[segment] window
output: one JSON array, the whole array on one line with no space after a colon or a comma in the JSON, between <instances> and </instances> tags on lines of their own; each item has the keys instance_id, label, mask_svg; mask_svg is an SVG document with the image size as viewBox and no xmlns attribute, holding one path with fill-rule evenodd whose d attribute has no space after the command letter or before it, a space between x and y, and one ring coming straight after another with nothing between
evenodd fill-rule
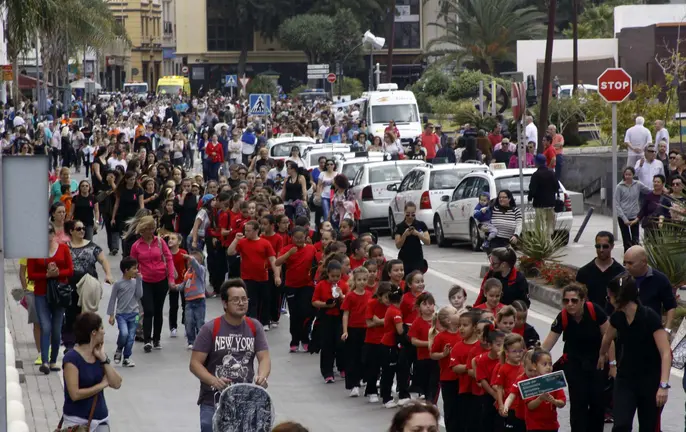
<instances>
[{"instance_id":1,"label":"window","mask_svg":"<svg viewBox=\"0 0 686 432\"><path fill-rule=\"evenodd\" d=\"M372 119L373 123L378 123L387 124L392 120L394 120L396 124L416 122L419 122L419 116L418 109L416 104L405 104L399 105L377 105L372 107Z\"/></svg>"},{"instance_id":2,"label":"window","mask_svg":"<svg viewBox=\"0 0 686 432\"><path fill-rule=\"evenodd\" d=\"M462 199L467 183L470 180L468 179L459 184L459 185L454 191L452 196L451 201L456 201Z\"/></svg>"},{"instance_id":3,"label":"window","mask_svg":"<svg viewBox=\"0 0 686 432\"><path fill-rule=\"evenodd\" d=\"M420 22L395 22L395 49L418 49L421 47L420 32Z\"/></svg>"},{"instance_id":4,"label":"window","mask_svg":"<svg viewBox=\"0 0 686 432\"><path fill-rule=\"evenodd\" d=\"M378 166L370 169L369 174L369 183L373 184L375 183L392 182L397 181L401 179L401 174L395 166Z\"/></svg>"},{"instance_id":5,"label":"window","mask_svg":"<svg viewBox=\"0 0 686 432\"><path fill-rule=\"evenodd\" d=\"M207 0L206 12L207 18L207 41L208 51L240 51L242 38L244 33L238 26L235 18L235 14L225 2L221 0ZM246 35L249 39L248 44L249 48L253 46L253 34Z\"/></svg>"},{"instance_id":6,"label":"window","mask_svg":"<svg viewBox=\"0 0 686 432\"><path fill-rule=\"evenodd\" d=\"M401 13L402 13L409 8L409 15L419 15L420 0L396 0L396 10Z\"/></svg>"},{"instance_id":7,"label":"window","mask_svg":"<svg viewBox=\"0 0 686 432\"><path fill-rule=\"evenodd\" d=\"M409 185L409 189L412 190L416 190L421 191L423 188L425 173L421 171L417 171L413 182Z\"/></svg>"},{"instance_id":8,"label":"window","mask_svg":"<svg viewBox=\"0 0 686 432\"><path fill-rule=\"evenodd\" d=\"M510 190L516 197L520 192L520 180L518 175L513 177L506 177L495 179L496 191L498 193L503 190ZM524 190L524 194L527 194L528 192L531 176L529 175L523 175ZM490 198L496 198L495 196Z\"/></svg>"},{"instance_id":9,"label":"window","mask_svg":"<svg viewBox=\"0 0 686 432\"><path fill-rule=\"evenodd\" d=\"M398 168L400 171L401 176L404 176L416 166L415 164L401 164L403 165L398 165Z\"/></svg>"},{"instance_id":10,"label":"window","mask_svg":"<svg viewBox=\"0 0 686 432\"><path fill-rule=\"evenodd\" d=\"M485 192L490 194L488 181L484 178L478 177L476 181L473 189L471 195L471 197L476 198L478 198L479 194Z\"/></svg>"},{"instance_id":11,"label":"window","mask_svg":"<svg viewBox=\"0 0 686 432\"><path fill-rule=\"evenodd\" d=\"M435 171L431 173L430 179L429 190L440 190L449 189L451 190L456 187L459 182L467 173L448 170L443 170L439 171Z\"/></svg>"},{"instance_id":12,"label":"window","mask_svg":"<svg viewBox=\"0 0 686 432\"><path fill-rule=\"evenodd\" d=\"M409 189L409 184L413 181L416 174L416 171L408 173L401 183L398 189L398 193Z\"/></svg>"}]
</instances>

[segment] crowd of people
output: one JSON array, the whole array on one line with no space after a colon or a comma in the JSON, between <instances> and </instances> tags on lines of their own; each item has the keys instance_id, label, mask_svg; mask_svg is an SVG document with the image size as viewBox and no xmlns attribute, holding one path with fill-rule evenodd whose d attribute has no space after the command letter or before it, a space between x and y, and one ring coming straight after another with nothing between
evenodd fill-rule
<instances>
[{"instance_id":1,"label":"crowd of people","mask_svg":"<svg viewBox=\"0 0 686 432\"><path fill-rule=\"evenodd\" d=\"M546 431L559 429L556 411L567 403L565 392L558 391L520 401L517 382L562 368L568 376L572 431L602 431L607 405L599 402L608 373L622 393L616 398L615 431L629 430L637 407L641 428L655 425L667 397L666 338L660 318L664 308L670 323L677 303L661 272L648 267L643 249L634 245L625 255L626 270L610 257L615 238L603 231L596 238L597 258L579 272L579 283L563 288L563 308L543 342L526 318L529 305L528 282L516 266L515 246L522 232L522 214L509 190L501 190L492 202L485 196L495 234L490 240L490 267L477 298L469 302L464 287L452 285L447 299L437 299L423 280L428 267L422 247L431 243L428 226L415 218L417 205L406 202L403 219L392 234L398 252L381 248L376 233L357 231L349 179L338 172L335 160L324 157L312 172L305 171L297 146L285 162L271 160L265 152L267 137L283 133L314 136L330 142L357 143L367 151L376 146L394 158L500 161L500 153L511 150L499 126L489 135L466 128L460 143L439 133L429 123L416 148L402 149L393 123L381 141L369 135L354 105L342 113L327 106L280 102L274 107L270 126L248 114L244 104L213 93L206 97L188 99L185 112L177 112L168 100L142 100L120 95L107 102L74 102L83 111L82 128L66 115L57 122L30 120L19 125L3 149L16 154L50 154L55 172L50 191L49 257L22 261L22 285L33 294L26 296L30 322L34 325L40 371L46 374L60 370L56 357L64 344L65 425L89 425L99 432L110 430L103 388L120 388L122 379L111 363L134 368L135 340L140 340L144 354L161 349L166 301L170 337L179 337L181 324L191 356L190 369L200 382L198 402L201 432L210 432L219 392L233 383L251 382L267 388L271 365L266 333L282 324L282 310L288 308L289 352L319 353L321 380L328 385L342 379L350 397L364 397L389 409L402 407L389 430L437 430L439 397L446 431ZM561 136L550 128L544 153L531 158L539 170L530 192L535 207L548 211L551 192L544 187L561 167ZM103 348L103 322L96 312L102 288L98 282L97 263L112 287L106 314L119 333L112 362ZM121 280L114 281L103 247L93 242L93 236L104 227L109 255L121 255ZM218 318L206 317L206 301L218 296L226 313ZM549 351L564 334L564 361L554 362ZM646 187L625 175L626 195L636 196ZM654 181L650 202L660 202L663 191ZM77 183L71 177L73 164L89 178ZM679 171L669 184L671 193L684 184ZM622 217L632 222L639 210L626 208ZM649 370L639 384L631 378L643 367ZM636 356L615 356L618 349L638 350Z\"/></svg>"}]
</instances>

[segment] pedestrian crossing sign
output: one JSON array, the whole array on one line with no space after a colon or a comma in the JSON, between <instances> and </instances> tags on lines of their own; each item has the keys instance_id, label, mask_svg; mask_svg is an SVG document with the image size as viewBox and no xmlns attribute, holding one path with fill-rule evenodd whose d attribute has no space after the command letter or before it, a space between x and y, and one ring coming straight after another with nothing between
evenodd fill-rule
<instances>
[{"instance_id":1,"label":"pedestrian crossing sign","mask_svg":"<svg viewBox=\"0 0 686 432\"><path fill-rule=\"evenodd\" d=\"M237 76L235 75L226 75L225 83L225 87L237 87Z\"/></svg>"},{"instance_id":2,"label":"pedestrian crossing sign","mask_svg":"<svg viewBox=\"0 0 686 432\"><path fill-rule=\"evenodd\" d=\"M249 94L249 108L250 106L249 115L255 115L262 116L271 114L271 94Z\"/></svg>"}]
</instances>

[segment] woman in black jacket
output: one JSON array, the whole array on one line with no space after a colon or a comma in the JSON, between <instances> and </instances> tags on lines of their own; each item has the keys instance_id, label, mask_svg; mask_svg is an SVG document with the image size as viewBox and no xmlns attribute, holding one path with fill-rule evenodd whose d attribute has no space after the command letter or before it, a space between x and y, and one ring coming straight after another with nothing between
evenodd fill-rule
<instances>
[{"instance_id":1,"label":"woman in black jacket","mask_svg":"<svg viewBox=\"0 0 686 432\"><path fill-rule=\"evenodd\" d=\"M503 287L500 303L507 305L511 305L515 300L522 300L529 308L530 304L528 282L523 274L518 271L516 267L517 256L513 249L509 248L497 248L492 251L490 258L491 266L484 279L482 284L482 288L474 305L477 306L485 302L485 295L483 291L483 284L487 279L492 278L498 279L501 283Z\"/></svg>"}]
</instances>

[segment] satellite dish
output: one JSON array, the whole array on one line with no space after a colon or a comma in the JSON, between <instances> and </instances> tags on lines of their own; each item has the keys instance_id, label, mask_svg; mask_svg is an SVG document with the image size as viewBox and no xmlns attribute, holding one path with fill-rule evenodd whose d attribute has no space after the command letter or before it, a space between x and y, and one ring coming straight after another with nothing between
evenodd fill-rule
<instances>
[{"instance_id":1,"label":"satellite dish","mask_svg":"<svg viewBox=\"0 0 686 432\"><path fill-rule=\"evenodd\" d=\"M363 43L368 44L369 44L375 49L382 49L385 43L385 38L379 37L377 37L368 30L369 31L366 31L363 37Z\"/></svg>"}]
</instances>

